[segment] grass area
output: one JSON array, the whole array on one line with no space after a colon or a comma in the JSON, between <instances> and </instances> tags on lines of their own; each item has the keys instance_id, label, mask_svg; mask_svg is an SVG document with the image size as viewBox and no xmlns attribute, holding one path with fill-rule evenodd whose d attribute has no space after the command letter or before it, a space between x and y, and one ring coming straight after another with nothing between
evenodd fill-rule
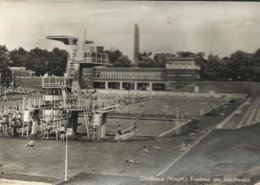
<instances>
[{"instance_id":1,"label":"grass area","mask_svg":"<svg viewBox=\"0 0 260 185\"><path fill-rule=\"evenodd\" d=\"M206 132L217 124L223 117L218 114L214 115L200 117L184 126L180 133L173 132L162 138L148 137L144 139L132 139L126 142L97 142L69 141L68 148L69 152L68 156L69 162L69 177L79 173L90 174L97 174L92 176L86 175L75 179L76 184L85 184L84 178L92 178L93 185L97 182L102 182L102 176L105 184L107 179L117 183L118 178L113 177L113 175L127 176L126 179L131 180L131 176L153 176L163 169L173 160L183 152L177 148L184 143L192 144ZM259 172L255 163L260 163L259 158L259 128L257 127L245 131L246 127L235 132L229 131L215 131L203 140L203 142L193 149L181 160L164 175L171 176L181 176L196 175L215 176L223 174L227 174L242 175L234 172L236 170L249 176L255 172ZM47 140L35 140L35 147L25 147L24 145L28 140L19 138L1 137L0 142L1 149L0 156L0 163L3 164L2 170L7 173L20 174L25 174L62 178L64 174L64 161L65 145L59 141ZM155 114L159 115L165 112L167 114L174 114L179 104L181 112L196 116L200 114L200 108L207 109L219 105L222 101L208 101L153 100L142 102L129 105L129 112L138 114L140 104L144 107L144 114ZM138 130L137 134L144 135L152 135L156 136L176 126L176 121L121 119L110 118L107 121L107 133L115 133L119 123L123 130L132 127L136 120ZM144 144L147 146L150 152L149 156L142 156ZM137 161L137 163L127 163L129 159ZM84 124L79 127L79 130L84 131ZM78 122L84 123L83 117ZM168 111L164 111L166 106ZM229 110L225 109L224 112Z\"/></svg>"},{"instance_id":2,"label":"grass area","mask_svg":"<svg viewBox=\"0 0 260 185\"><path fill-rule=\"evenodd\" d=\"M84 173L99 174L110 174L130 176L137 176L141 175L148 176L154 175L168 164L175 158L183 152L178 150L178 146L187 141L190 137L195 138L189 135L190 131L186 133L177 135L169 135L168 137L158 138L153 138L141 140L135 140L135 139L125 142L115 143L117 142L91 142L69 141L68 150L69 148L69 175L71 176L81 172ZM0 141L1 150L0 155L0 160L3 165L4 172L13 173L23 173L31 175L57 177L62 178L64 171L64 157L65 145L59 141L47 140L35 140L35 147L29 148L23 145L29 140L16 138L2 137ZM143 156L143 146L146 145L150 152L150 156ZM213 117L207 119L205 116L203 123L211 122L208 126L214 126ZM135 160L139 163L129 163L125 161L129 159ZM201 125L197 123L190 123L189 126L193 126L195 124L198 129ZM204 133L200 132L196 132L198 139Z\"/></svg>"},{"instance_id":3,"label":"grass area","mask_svg":"<svg viewBox=\"0 0 260 185\"><path fill-rule=\"evenodd\" d=\"M180 153L180 151L176 150L176 146L180 145L184 139L183 137L178 137L174 138L169 138L155 139L140 141L133 141L117 143L115 142L89 142L69 141L68 149L69 151L68 157L69 161L69 174L74 175L80 172L89 173L109 173L123 175L134 175L139 176L140 174L149 175L153 175L161 168L166 165L171 158ZM35 140L35 147L25 147L24 144L28 141L24 139L4 138L0 138L1 151L0 156L0 160L3 165L3 171L10 173L22 173L39 176L62 177L64 170L64 157L65 145L59 141L47 140ZM143 148L144 144L150 149L150 156L142 156ZM125 162L127 159L138 160L140 163L133 164Z\"/></svg>"}]
</instances>

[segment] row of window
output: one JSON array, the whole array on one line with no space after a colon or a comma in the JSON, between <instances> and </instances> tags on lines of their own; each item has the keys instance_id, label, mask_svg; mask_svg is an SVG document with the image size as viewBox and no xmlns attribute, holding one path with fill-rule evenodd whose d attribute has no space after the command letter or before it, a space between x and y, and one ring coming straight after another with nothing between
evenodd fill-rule
<instances>
[{"instance_id":1,"label":"row of window","mask_svg":"<svg viewBox=\"0 0 260 185\"><path fill-rule=\"evenodd\" d=\"M166 68L175 69L199 69L199 66L197 66L193 64L187 64L175 63L177 64L173 63L175 64L167 64Z\"/></svg>"},{"instance_id":2,"label":"row of window","mask_svg":"<svg viewBox=\"0 0 260 185\"><path fill-rule=\"evenodd\" d=\"M106 71L96 72L95 78L112 79L155 79L159 80L162 79L162 73L160 72L122 72Z\"/></svg>"},{"instance_id":3,"label":"row of window","mask_svg":"<svg viewBox=\"0 0 260 185\"><path fill-rule=\"evenodd\" d=\"M177 76L177 77L179 76L182 77L180 76L185 77L191 77L195 75L189 74L170 74L167 76Z\"/></svg>"},{"instance_id":4,"label":"row of window","mask_svg":"<svg viewBox=\"0 0 260 185\"><path fill-rule=\"evenodd\" d=\"M193 63L185 63L179 62L181 63L172 63L169 65L187 65L190 66L195 64Z\"/></svg>"}]
</instances>

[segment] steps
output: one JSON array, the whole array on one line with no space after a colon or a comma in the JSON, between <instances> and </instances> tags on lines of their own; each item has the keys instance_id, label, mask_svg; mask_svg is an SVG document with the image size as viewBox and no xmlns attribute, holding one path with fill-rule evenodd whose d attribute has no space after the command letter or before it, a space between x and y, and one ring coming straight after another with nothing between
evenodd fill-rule
<instances>
[{"instance_id":1,"label":"steps","mask_svg":"<svg viewBox=\"0 0 260 185\"><path fill-rule=\"evenodd\" d=\"M86 127L86 131L89 138L90 133L89 130L89 124L90 126L89 121L88 113L86 109L85 108L83 112L84 116L84 119Z\"/></svg>"}]
</instances>

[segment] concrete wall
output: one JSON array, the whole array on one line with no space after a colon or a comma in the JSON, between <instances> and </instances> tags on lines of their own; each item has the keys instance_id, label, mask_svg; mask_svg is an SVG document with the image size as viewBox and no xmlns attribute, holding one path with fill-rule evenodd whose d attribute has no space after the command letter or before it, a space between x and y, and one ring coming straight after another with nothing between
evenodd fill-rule
<instances>
[{"instance_id":1,"label":"concrete wall","mask_svg":"<svg viewBox=\"0 0 260 185\"><path fill-rule=\"evenodd\" d=\"M260 83L258 82L245 82L227 81L198 81L197 80L196 85L199 86L200 92L204 93L212 91L214 91L217 93L232 93L247 94L251 96L255 97L260 95Z\"/></svg>"}]
</instances>

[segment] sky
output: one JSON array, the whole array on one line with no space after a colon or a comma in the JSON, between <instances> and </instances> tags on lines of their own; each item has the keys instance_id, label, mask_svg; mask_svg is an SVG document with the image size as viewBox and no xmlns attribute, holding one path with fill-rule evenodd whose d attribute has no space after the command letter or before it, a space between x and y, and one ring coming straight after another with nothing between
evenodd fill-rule
<instances>
[{"instance_id":1,"label":"sky","mask_svg":"<svg viewBox=\"0 0 260 185\"><path fill-rule=\"evenodd\" d=\"M85 27L87 30L87 39L94 41L96 45L103 45L106 49L115 48L120 50L132 60L133 57L134 24L138 24L140 31L140 52L144 51L156 53L175 53L179 51L204 52L216 54L222 57L229 55L237 50L243 50L249 52L253 52L260 48L260 3L256 2L200 2L146 1L98 1L40 0L0 0L0 45L6 45L9 50L21 47L27 50L37 47L50 50L56 47L66 49L70 49L61 43L45 39L49 35L65 35L78 36Z\"/></svg>"}]
</instances>

